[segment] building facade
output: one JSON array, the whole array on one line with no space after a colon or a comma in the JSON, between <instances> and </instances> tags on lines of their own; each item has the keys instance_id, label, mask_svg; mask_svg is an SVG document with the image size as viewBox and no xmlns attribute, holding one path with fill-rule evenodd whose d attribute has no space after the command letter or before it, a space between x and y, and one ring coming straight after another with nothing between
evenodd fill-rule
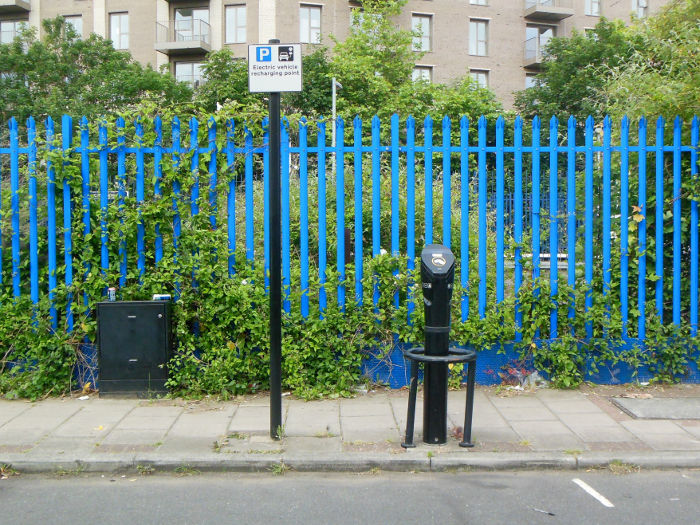
<instances>
[{"instance_id":1,"label":"building facade","mask_svg":"<svg viewBox=\"0 0 700 525\"><path fill-rule=\"evenodd\" d=\"M330 34L343 41L350 31L353 10L362 8L359 2L350 0L0 0L0 42L11 41L23 23L40 28L42 19L63 15L83 37L93 32L111 40L116 48L128 50L137 61L157 67L166 66L178 79L195 84L201 80L201 65L208 52L226 47L242 58L247 57L247 45L278 38L283 42L302 42L307 49L317 44L332 45ZM409 0L395 23L404 28L416 30L419 34L413 41L414 49L424 52L414 71L414 77L442 83L469 75L482 85L490 87L507 108L513 104L513 93L529 86L542 63L542 49L552 36L570 36L573 30L583 31L593 28L602 17L630 22L635 16L642 18L653 14L670 0Z\"/></svg>"}]
</instances>

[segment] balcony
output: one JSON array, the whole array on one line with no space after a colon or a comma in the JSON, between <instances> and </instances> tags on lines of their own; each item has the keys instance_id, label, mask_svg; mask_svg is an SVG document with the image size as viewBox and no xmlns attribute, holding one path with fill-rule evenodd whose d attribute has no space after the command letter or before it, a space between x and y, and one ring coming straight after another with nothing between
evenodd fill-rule
<instances>
[{"instance_id":1,"label":"balcony","mask_svg":"<svg viewBox=\"0 0 700 525\"><path fill-rule=\"evenodd\" d=\"M558 22L575 14L573 6L573 0L525 0L525 12L524 16L526 19L533 20L553 22Z\"/></svg>"},{"instance_id":2,"label":"balcony","mask_svg":"<svg viewBox=\"0 0 700 525\"><path fill-rule=\"evenodd\" d=\"M31 9L30 0L0 0L0 14L24 13L28 13Z\"/></svg>"},{"instance_id":3,"label":"balcony","mask_svg":"<svg viewBox=\"0 0 700 525\"><path fill-rule=\"evenodd\" d=\"M524 50L524 59L523 66L526 68L532 68L539 69L543 61L543 51L547 42L538 37L533 37L525 41Z\"/></svg>"},{"instance_id":4,"label":"balcony","mask_svg":"<svg viewBox=\"0 0 700 525\"><path fill-rule=\"evenodd\" d=\"M208 53L211 49L211 32L209 24L201 20L193 19L187 19L183 20L173 20L156 22L156 38L155 49L160 52L170 55L199 55Z\"/></svg>"}]
</instances>

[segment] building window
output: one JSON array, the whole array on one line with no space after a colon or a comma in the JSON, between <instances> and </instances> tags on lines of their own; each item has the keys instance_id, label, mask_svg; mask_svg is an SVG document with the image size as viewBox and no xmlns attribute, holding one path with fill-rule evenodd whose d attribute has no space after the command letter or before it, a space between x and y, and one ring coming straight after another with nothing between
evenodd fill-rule
<instances>
[{"instance_id":1,"label":"building window","mask_svg":"<svg viewBox=\"0 0 700 525\"><path fill-rule=\"evenodd\" d=\"M415 66L412 73L412 78L413 82L423 81L428 83L432 82L432 66Z\"/></svg>"},{"instance_id":2,"label":"building window","mask_svg":"<svg viewBox=\"0 0 700 525\"><path fill-rule=\"evenodd\" d=\"M83 35L83 25L82 16L78 15L76 16L64 16L66 26L71 26L77 34L80 39Z\"/></svg>"},{"instance_id":3,"label":"building window","mask_svg":"<svg viewBox=\"0 0 700 525\"><path fill-rule=\"evenodd\" d=\"M528 73L527 75L526 73L525 84L525 89L529 88L534 87L536 83L536 79L537 75L535 74Z\"/></svg>"},{"instance_id":4,"label":"building window","mask_svg":"<svg viewBox=\"0 0 700 525\"><path fill-rule=\"evenodd\" d=\"M180 8L175 10L175 41L187 41L198 40L206 42L210 42L209 10L206 8Z\"/></svg>"},{"instance_id":5,"label":"building window","mask_svg":"<svg viewBox=\"0 0 700 525\"><path fill-rule=\"evenodd\" d=\"M645 18L648 13L648 0L632 0L632 7L633 11L638 18Z\"/></svg>"},{"instance_id":6,"label":"building window","mask_svg":"<svg viewBox=\"0 0 700 525\"><path fill-rule=\"evenodd\" d=\"M470 78L476 83L478 87L483 88L488 88L489 84L489 70L470 69Z\"/></svg>"},{"instance_id":7,"label":"building window","mask_svg":"<svg viewBox=\"0 0 700 525\"><path fill-rule=\"evenodd\" d=\"M202 62L175 62L175 77L177 81L188 83L194 87L198 87L203 80L202 73Z\"/></svg>"},{"instance_id":8,"label":"building window","mask_svg":"<svg viewBox=\"0 0 700 525\"><path fill-rule=\"evenodd\" d=\"M307 43L318 44L321 40L321 6L312 6L302 5L300 8L300 43Z\"/></svg>"},{"instance_id":9,"label":"building window","mask_svg":"<svg viewBox=\"0 0 700 525\"><path fill-rule=\"evenodd\" d=\"M529 25L526 27L525 58L535 58L541 60L544 49L551 38L554 37L554 28L550 26L535 26Z\"/></svg>"},{"instance_id":10,"label":"building window","mask_svg":"<svg viewBox=\"0 0 700 525\"><path fill-rule=\"evenodd\" d=\"M471 55L486 56L488 52L488 47L487 43L488 35L488 21L486 20L471 19L469 28L470 32L469 37L469 54Z\"/></svg>"},{"instance_id":11,"label":"building window","mask_svg":"<svg viewBox=\"0 0 700 525\"><path fill-rule=\"evenodd\" d=\"M591 16L600 16L600 0L586 0L585 9L585 14Z\"/></svg>"},{"instance_id":12,"label":"building window","mask_svg":"<svg viewBox=\"0 0 700 525\"><path fill-rule=\"evenodd\" d=\"M431 51L432 19L432 15L420 15L414 14L412 17L412 30L414 34L413 38L412 47L413 51Z\"/></svg>"},{"instance_id":13,"label":"building window","mask_svg":"<svg viewBox=\"0 0 700 525\"><path fill-rule=\"evenodd\" d=\"M488 4L488 0L470 0L470 4L472 5L476 5L487 6Z\"/></svg>"},{"instance_id":14,"label":"building window","mask_svg":"<svg viewBox=\"0 0 700 525\"><path fill-rule=\"evenodd\" d=\"M128 13L110 13L110 38L112 41L115 49L129 49L129 26Z\"/></svg>"},{"instance_id":15,"label":"building window","mask_svg":"<svg viewBox=\"0 0 700 525\"><path fill-rule=\"evenodd\" d=\"M13 42L16 37L20 36L21 31L27 28L27 22L22 20L16 20L12 21L0 21L0 44L8 44Z\"/></svg>"},{"instance_id":16,"label":"building window","mask_svg":"<svg viewBox=\"0 0 700 525\"><path fill-rule=\"evenodd\" d=\"M247 41L246 26L246 5L236 5L234 6L226 6L226 43L244 43Z\"/></svg>"}]
</instances>

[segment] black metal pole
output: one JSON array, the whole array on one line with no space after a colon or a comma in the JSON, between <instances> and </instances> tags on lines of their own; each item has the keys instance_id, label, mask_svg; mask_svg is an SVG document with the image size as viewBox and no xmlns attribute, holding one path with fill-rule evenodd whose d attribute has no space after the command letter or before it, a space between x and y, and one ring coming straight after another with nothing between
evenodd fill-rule
<instances>
[{"instance_id":1,"label":"black metal pole","mask_svg":"<svg viewBox=\"0 0 700 525\"><path fill-rule=\"evenodd\" d=\"M282 289L281 276L281 194L280 171L280 93L269 93L269 110L270 140L269 150L270 172L270 290L269 294L270 300L270 436L274 439L280 439L282 420L281 363L281 293ZM276 44L281 42L277 39L270 39L269 44Z\"/></svg>"}]
</instances>

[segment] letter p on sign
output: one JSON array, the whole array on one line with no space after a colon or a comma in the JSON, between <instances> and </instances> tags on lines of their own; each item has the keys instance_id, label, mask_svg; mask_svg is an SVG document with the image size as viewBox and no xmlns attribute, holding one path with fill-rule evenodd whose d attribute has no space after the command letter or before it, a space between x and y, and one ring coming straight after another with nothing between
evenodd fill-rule
<instances>
[{"instance_id":1,"label":"letter p on sign","mask_svg":"<svg viewBox=\"0 0 700 525\"><path fill-rule=\"evenodd\" d=\"M267 62L271 61L271 57L272 55L271 51L271 47L258 47L257 50L257 57L256 57L258 62Z\"/></svg>"}]
</instances>

